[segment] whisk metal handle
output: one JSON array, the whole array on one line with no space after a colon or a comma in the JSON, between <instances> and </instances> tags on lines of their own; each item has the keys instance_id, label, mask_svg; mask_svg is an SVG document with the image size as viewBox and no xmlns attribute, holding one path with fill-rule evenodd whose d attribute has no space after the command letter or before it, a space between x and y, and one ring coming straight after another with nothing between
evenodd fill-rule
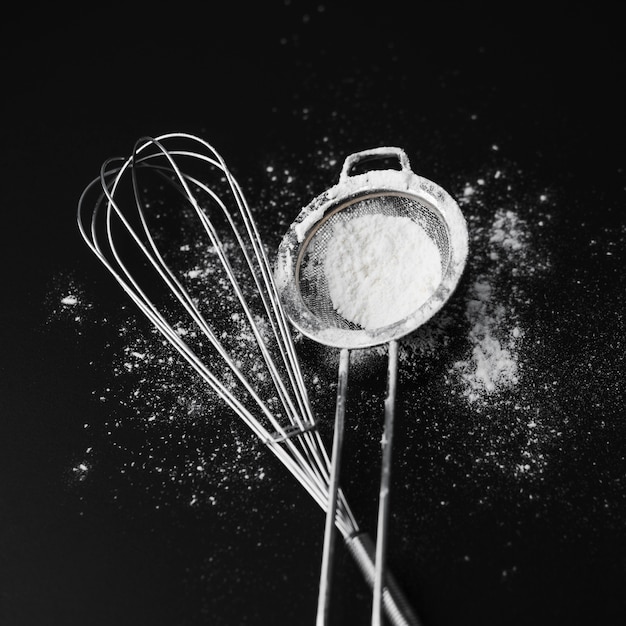
<instances>
[{"instance_id":1,"label":"whisk metal handle","mask_svg":"<svg viewBox=\"0 0 626 626\"><path fill-rule=\"evenodd\" d=\"M422 626L422 623L415 614L411 606L400 589L391 573L386 570L385 577L385 584L382 595L382 604L386 615L393 626ZM367 533L361 533L346 539L346 545L362 573L368 585L373 589L375 574L375 547L373 541Z\"/></svg>"},{"instance_id":2,"label":"whisk metal handle","mask_svg":"<svg viewBox=\"0 0 626 626\"><path fill-rule=\"evenodd\" d=\"M345 160L340 174L339 181L342 182L349 178L352 169L358 162L376 159L397 158L403 171L411 171L410 163L407 155L401 148L395 147L377 147L379 148L368 149L349 155Z\"/></svg>"}]
</instances>

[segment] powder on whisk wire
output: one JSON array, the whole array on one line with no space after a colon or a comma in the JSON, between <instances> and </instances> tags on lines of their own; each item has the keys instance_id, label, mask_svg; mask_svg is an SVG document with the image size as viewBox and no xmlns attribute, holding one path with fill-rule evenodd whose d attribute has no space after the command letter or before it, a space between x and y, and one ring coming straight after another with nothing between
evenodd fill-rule
<instances>
[{"instance_id":1,"label":"powder on whisk wire","mask_svg":"<svg viewBox=\"0 0 626 626\"><path fill-rule=\"evenodd\" d=\"M436 245L426 233L422 227L408 217L371 214L340 221L333 226L333 235L328 247L324 270L334 308L346 319L368 329L380 328L401 320L417 310L434 292L440 283L442 274L440 253Z\"/></svg>"}]
</instances>

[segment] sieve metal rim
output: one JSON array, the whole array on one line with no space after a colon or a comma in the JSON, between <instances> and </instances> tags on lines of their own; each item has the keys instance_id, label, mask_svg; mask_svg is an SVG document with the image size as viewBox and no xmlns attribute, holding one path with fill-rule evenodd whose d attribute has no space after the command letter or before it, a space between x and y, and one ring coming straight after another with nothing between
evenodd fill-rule
<instances>
[{"instance_id":1,"label":"sieve metal rim","mask_svg":"<svg viewBox=\"0 0 626 626\"><path fill-rule=\"evenodd\" d=\"M414 173L410 168L405 153L397 148L375 150L397 151L403 155L401 170L373 170L354 176L347 175L347 164L356 161L360 154L371 154L375 151L366 151L347 157L338 183L318 196L303 209L286 232L279 247L275 270L276 285L287 315L295 328L304 335L319 343L336 348L362 348L376 346L407 335L431 318L446 302L456 287L466 263L468 243L467 225L457 203L443 188L431 181ZM333 328L321 323L303 300L298 284L302 255L311 238L332 215L363 199L381 195L393 195L405 197L421 204L437 215L448 232L450 245L450 258L439 286L430 298L412 314L391 325L374 330L360 329L356 330Z\"/></svg>"}]
</instances>

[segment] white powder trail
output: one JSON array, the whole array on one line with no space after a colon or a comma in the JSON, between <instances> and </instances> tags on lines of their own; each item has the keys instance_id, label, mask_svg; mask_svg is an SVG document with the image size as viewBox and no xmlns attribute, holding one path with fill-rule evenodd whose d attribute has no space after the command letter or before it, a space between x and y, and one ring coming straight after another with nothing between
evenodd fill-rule
<instances>
[{"instance_id":1,"label":"white powder trail","mask_svg":"<svg viewBox=\"0 0 626 626\"><path fill-rule=\"evenodd\" d=\"M466 317L470 324L468 338L472 346L471 359L456 362L453 367L460 375L465 385L465 394L471 400L477 400L481 392L492 393L499 389L517 384L518 378L518 366L515 345L522 332L519 326L510 324L507 309L503 306L492 301L492 287L484 277L475 281L471 288L471 296L466 305Z\"/></svg>"},{"instance_id":2,"label":"white powder trail","mask_svg":"<svg viewBox=\"0 0 626 626\"><path fill-rule=\"evenodd\" d=\"M527 247L524 224L515 211L500 209L495 212L492 224L487 233L489 248L488 257L499 264L477 277L470 286L465 309L465 316L469 324L468 338L471 348L471 353L468 358L454 363L450 371L456 374L463 386L463 393L471 402L512 387L519 382L518 343L524 333L517 320L513 308L501 302L496 293L499 274L505 261L512 261L517 257L522 257Z\"/></svg>"}]
</instances>

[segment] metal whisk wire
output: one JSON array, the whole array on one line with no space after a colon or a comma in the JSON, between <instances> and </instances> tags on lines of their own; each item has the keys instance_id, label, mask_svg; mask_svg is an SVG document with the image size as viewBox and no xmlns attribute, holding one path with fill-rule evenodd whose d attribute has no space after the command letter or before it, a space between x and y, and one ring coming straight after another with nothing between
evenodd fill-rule
<instances>
[{"instance_id":1,"label":"metal whisk wire","mask_svg":"<svg viewBox=\"0 0 626 626\"><path fill-rule=\"evenodd\" d=\"M104 263L136 305L165 337L218 394L274 452L318 502L323 505L323 477L328 460L318 434L310 430L314 423L302 378L284 318L277 306L267 259L250 219L245 220L248 240L252 247L261 277L253 270L255 266L243 242L243 238L224 202L204 184L182 173L173 157L183 155L201 159L223 171L226 176L238 208L245 219L249 211L239 187L219 156L215 159L187 151L168 151L162 144L170 135L155 140L149 139L137 142L132 157L119 164L119 160L108 160L102 166L100 178L91 185L101 184L105 203L94 206L89 233L85 230L82 215L79 222L83 236L100 260ZM256 338L278 392L291 429L274 416L217 337L185 288L164 260L147 223L144 206L137 188L137 167L157 167L159 172L173 173L212 242ZM119 252L113 230L114 220L121 224L145 257L239 380L275 431L267 429L198 356L176 331L133 276ZM191 192L190 185L198 185L210 194L227 218L240 245L262 298L273 332L277 333L285 349L280 352L293 385L293 397L289 394L267 349L217 233ZM116 197L120 182L128 171L132 177L136 203L135 210L141 224L141 233L132 226ZM306 457L291 435L294 431L306 433L302 440L306 445ZM98 219L104 217L107 240L102 241L99 234ZM169 168L150 162L161 156L167 160ZM87 189L80 200L81 214L85 206ZM157 152L145 153L149 146L157 147ZM279 442L284 441L289 450L289 455Z\"/></svg>"},{"instance_id":2,"label":"metal whisk wire","mask_svg":"<svg viewBox=\"0 0 626 626\"><path fill-rule=\"evenodd\" d=\"M78 227L86 243L139 309L195 371L271 451L325 511L329 505L330 460L316 426L286 315L276 288L272 270L250 210L240 187L219 153L206 141L187 133L169 133L154 138L146 137L136 141L131 157L110 159L103 163L99 176L85 188L78 202ZM219 337L196 301L166 261L147 219L149 206L139 180L141 172L149 172L169 187L197 220L208 237L265 364L281 407L280 415L271 409ZM253 411L213 369L214 365L201 358L142 286L126 260L128 242L135 255L139 253L141 269L151 268L170 299L186 313L234 377L236 387L241 384L248 403L255 407ZM373 584L373 548L360 531L343 493L339 489L335 523L369 584ZM207 198L225 220L236 243L234 247L244 260L245 276L254 286L254 293L248 298L229 257L227 242L221 237L212 217L197 198ZM232 208L216 190L199 177L184 171L179 163L184 161L217 172L225 183ZM393 624L399 626L409 623L404 620L406 602L390 580L385 591L385 608ZM259 296L262 319L271 329L266 334L251 307L250 297ZM132 184L130 208L122 205L122 189L129 176ZM120 246L117 238L126 237Z\"/></svg>"}]
</instances>

